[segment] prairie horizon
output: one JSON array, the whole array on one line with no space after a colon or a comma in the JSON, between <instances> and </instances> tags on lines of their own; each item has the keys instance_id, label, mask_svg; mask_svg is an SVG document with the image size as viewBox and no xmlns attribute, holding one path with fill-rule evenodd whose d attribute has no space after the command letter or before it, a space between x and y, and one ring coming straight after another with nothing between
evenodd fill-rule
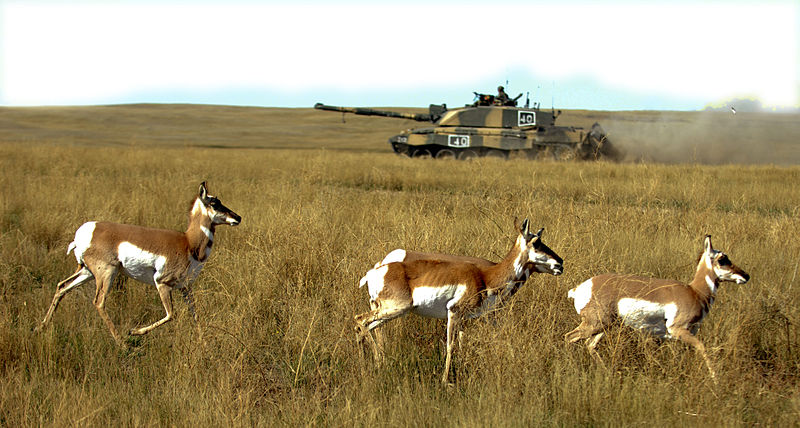
<instances>
[{"instance_id":1,"label":"prairie horizon","mask_svg":"<svg viewBox=\"0 0 800 428\"><path fill-rule=\"evenodd\" d=\"M361 116L301 108L292 109L186 104L134 104L124 105L77 107L0 107L0 128L5 131L4 142L29 141L77 144L127 146L136 145L168 147L199 147L269 149L318 149L369 152L392 152L386 140L405 129L428 126L412 120ZM723 164L730 163L792 165L800 164L800 113L737 113L710 111L685 112L667 111L620 111L561 110L556 125L581 127L588 130L596 122L601 124L612 142L627 151L627 162ZM374 108L420 113L427 110L389 107Z\"/></svg>"}]
</instances>

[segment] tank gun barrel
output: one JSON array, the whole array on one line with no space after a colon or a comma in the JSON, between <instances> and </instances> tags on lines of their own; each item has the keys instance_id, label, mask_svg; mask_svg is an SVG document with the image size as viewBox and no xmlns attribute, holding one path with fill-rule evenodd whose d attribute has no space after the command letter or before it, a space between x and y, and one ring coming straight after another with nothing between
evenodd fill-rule
<instances>
[{"instance_id":1,"label":"tank gun barrel","mask_svg":"<svg viewBox=\"0 0 800 428\"><path fill-rule=\"evenodd\" d=\"M331 106L320 103L316 103L314 107L316 109L331 111L336 111L346 113L351 113L359 115L389 117L407 119L425 122L435 122L439 117L431 113L404 113L391 111L379 110L368 108L351 107Z\"/></svg>"}]
</instances>

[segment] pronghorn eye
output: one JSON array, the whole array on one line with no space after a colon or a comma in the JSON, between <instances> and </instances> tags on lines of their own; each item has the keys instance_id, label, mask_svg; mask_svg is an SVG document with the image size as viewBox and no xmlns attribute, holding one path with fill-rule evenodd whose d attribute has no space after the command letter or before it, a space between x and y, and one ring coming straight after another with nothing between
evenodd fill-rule
<instances>
[{"instance_id":1,"label":"pronghorn eye","mask_svg":"<svg viewBox=\"0 0 800 428\"><path fill-rule=\"evenodd\" d=\"M719 265L724 266L729 266L732 264L727 255L723 254L718 258L718 260L717 261Z\"/></svg>"}]
</instances>

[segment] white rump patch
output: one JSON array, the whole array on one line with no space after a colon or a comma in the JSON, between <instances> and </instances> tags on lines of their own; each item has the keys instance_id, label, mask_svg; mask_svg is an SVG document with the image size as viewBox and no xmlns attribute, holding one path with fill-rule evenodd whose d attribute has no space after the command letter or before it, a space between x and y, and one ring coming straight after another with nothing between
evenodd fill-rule
<instances>
[{"instance_id":1,"label":"white rump patch","mask_svg":"<svg viewBox=\"0 0 800 428\"><path fill-rule=\"evenodd\" d=\"M118 257L121 263L123 271L127 276L144 283L155 285L159 278L159 273L162 272L166 263L166 257L154 254L140 248L129 242L121 242L118 247Z\"/></svg>"},{"instance_id":2,"label":"white rump patch","mask_svg":"<svg viewBox=\"0 0 800 428\"><path fill-rule=\"evenodd\" d=\"M576 310L579 315L583 309L588 303L592 296L593 279L590 278L582 283L578 286L568 292L568 297L574 299L574 305Z\"/></svg>"},{"instance_id":3,"label":"white rump patch","mask_svg":"<svg viewBox=\"0 0 800 428\"><path fill-rule=\"evenodd\" d=\"M379 265L375 265L377 267L381 265L384 265L395 262L403 262L405 259L407 254L406 250L402 249L395 249L385 256L385 258L381 261Z\"/></svg>"},{"instance_id":4,"label":"white rump patch","mask_svg":"<svg viewBox=\"0 0 800 428\"><path fill-rule=\"evenodd\" d=\"M74 241L69 246L67 250L74 249L74 254L78 263L83 265L83 255L90 246L94 231L96 226L96 222L93 221L87 222L80 226L76 231Z\"/></svg>"},{"instance_id":5,"label":"white rump patch","mask_svg":"<svg viewBox=\"0 0 800 428\"><path fill-rule=\"evenodd\" d=\"M384 289L384 279L389 267L384 265L374 269L370 269L360 281L360 287L367 283L368 287L368 290L371 302L377 299L379 294Z\"/></svg>"},{"instance_id":6,"label":"white rump patch","mask_svg":"<svg viewBox=\"0 0 800 428\"><path fill-rule=\"evenodd\" d=\"M618 303L618 312L624 323L629 326L638 329L643 329L656 336L663 338L667 338L671 337L668 332L674 321L677 311L677 307L675 303L669 303L665 304L631 298L621 298Z\"/></svg>"},{"instance_id":7,"label":"white rump patch","mask_svg":"<svg viewBox=\"0 0 800 428\"><path fill-rule=\"evenodd\" d=\"M412 292L412 311L419 315L434 318L443 319L447 319L448 310L462 298L466 291L467 287L463 284L451 284L453 285L429 286L422 286L414 288Z\"/></svg>"}]
</instances>

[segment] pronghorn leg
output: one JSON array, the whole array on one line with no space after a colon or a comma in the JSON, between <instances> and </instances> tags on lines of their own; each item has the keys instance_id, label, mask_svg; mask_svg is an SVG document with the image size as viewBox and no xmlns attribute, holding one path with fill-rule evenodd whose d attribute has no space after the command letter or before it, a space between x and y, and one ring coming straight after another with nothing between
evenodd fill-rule
<instances>
[{"instance_id":1,"label":"pronghorn leg","mask_svg":"<svg viewBox=\"0 0 800 428\"><path fill-rule=\"evenodd\" d=\"M565 340L569 343L574 343L582 339L586 339L590 338L602 330L602 326L595 323L588 322L584 319L579 326L574 329L566 334L565 335Z\"/></svg>"},{"instance_id":2,"label":"pronghorn leg","mask_svg":"<svg viewBox=\"0 0 800 428\"><path fill-rule=\"evenodd\" d=\"M694 347L698 353L700 353L703 358L708 369L712 380L716 384L717 382L716 375L704 346L700 340L692 334L688 329L678 328L669 328L668 331L672 336Z\"/></svg>"},{"instance_id":3,"label":"pronghorn leg","mask_svg":"<svg viewBox=\"0 0 800 428\"><path fill-rule=\"evenodd\" d=\"M580 326L565 334L565 341L568 343L573 343L579 341L582 337L582 333L581 326Z\"/></svg>"},{"instance_id":4,"label":"pronghorn leg","mask_svg":"<svg viewBox=\"0 0 800 428\"><path fill-rule=\"evenodd\" d=\"M377 351L380 355L384 355L384 338L383 329L373 328L372 333L374 336L370 337ZM370 301L370 306L371 310L378 310L378 303L374 301Z\"/></svg>"},{"instance_id":5,"label":"pronghorn leg","mask_svg":"<svg viewBox=\"0 0 800 428\"><path fill-rule=\"evenodd\" d=\"M597 352L596 348L600 340L604 335L605 333L601 331L601 332L595 334L592 338L587 341L586 347L590 354L601 366L605 367L604 363L602 359Z\"/></svg>"},{"instance_id":6,"label":"pronghorn leg","mask_svg":"<svg viewBox=\"0 0 800 428\"><path fill-rule=\"evenodd\" d=\"M373 352L373 361L379 366L381 365L383 360L382 355L378 352L378 348L372 335L366 326L356 325L356 342L361 352L361 358L364 358L364 343L367 337L370 342L370 347Z\"/></svg>"},{"instance_id":7,"label":"pronghorn leg","mask_svg":"<svg viewBox=\"0 0 800 428\"><path fill-rule=\"evenodd\" d=\"M182 294L185 301L188 305L189 311L195 323L197 330L200 342L205 345L203 334L195 309L195 303L192 290L189 285L184 285L181 289Z\"/></svg>"},{"instance_id":8,"label":"pronghorn leg","mask_svg":"<svg viewBox=\"0 0 800 428\"><path fill-rule=\"evenodd\" d=\"M118 333L113 322L104 309L105 299L116 275L117 271L112 267L108 267L102 272L96 272L96 282L97 286L94 304L100 316L106 324L115 340L120 346L124 346L124 343L121 337Z\"/></svg>"},{"instance_id":9,"label":"pronghorn leg","mask_svg":"<svg viewBox=\"0 0 800 428\"><path fill-rule=\"evenodd\" d=\"M42 330L51 319L61 299L69 292L75 288L87 282L93 278L92 273L86 267L80 266L78 270L69 277L59 283L51 304L43 320L35 329L37 332Z\"/></svg>"},{"instance_id":10,"label":"pronghorn leg","mask_svg":"<svg viewBox=\"0 0 800 428\"><path fill-rule=\"evenodd\" d=\"M384 346L384 337L382 328L376 328L380 325L384 323L383 321L367 330L367 334L370 334L370 340L372 344L372 350L374 354L375 361L383 362L384 358L386 354ZM369 305L373 310L378 309L378 304L375 302L370 302Z\"/></svg>"},{"instance_id":11,"label":"pronghorn leg","mask_svg":"<svg viewBox=\"0 0 800 428\"><path fill-rule=\"evenodd\" d=\"M368 336L370 340L371 349L373 349L373 353L374 361L380 361L380 357L378 353L378 348L374 338L371 333L367 326L359 322L358 319L359 316L365 316L370 313L358 315L355 317L356 323L356 343L359 345L363 352L363 343ZM378 307L376 302L370 300L370 307L371 311L375 311ZM379 334L379 331L374 332Z\"/></svg>"},{"instance_id":12,"label":"pronghorn leg","mask_svg":"<svg viewBox=\"0 0 800 428\"><path fill-rule=\"evenodd\" d=\"M580 325L565 335L565 340L569 343L574 343L586 338L586 346L589 353L596 362L603 366L604 366L602 359L597 352L596 348L599 342L604 335L602 328L602 324L599 325L594 323L588 322L584 318Z\"/></svg>"},{"instance_id":13,"label":"pronghorn leg","mask_svg":"<svg viewBox=\"0 0 800 428\"><path fill-rule=\"evenodd\" d=\"M442 381L443 384L450 385L449 378L453 350L460 327L460 315L450 309L448 312L447 332L446 355L445 366Z\"/></svg>"},{"instance_id":14,"label":"pronghorn leg","mask_svg":"<svg viewBox=\"0 0 800 428\"><path fill-rule=\"evenodd\" d=\"M378 340L382 340L382 332L378 327L382 325L385 321L380 320L374 322L368 326L363 328L363 335L369 337L371 347L373 351L373 357L378 366L382 365L385 359L385 355L382 346L378 342ZM376 340L375 336L377 336L379 335L380 339ZM363 341L363 337L362 335L362 343Z\"/></svg>"},{"instance_id":15,"label":"pronghorn leg","mask_svg":"<svg viewBox=\"0 0 800 428\"><path fill-rule=\"evenodd\" d=\"M165 317L146 327L136 328L130 330L129 334L134 335L143 335L147 333L169 321L173 318L173 310L171 293L172 287L165 284L161 283L156 285L156 287L160 297L166 313Z\"/></svg>"},{"instance_id":16,"label":"pronghorn leg","mask_svg":"<svg viewBox=\"0 0 800 428\"><path fill-rule=\"evenodd\" d=\"M196 323L198 320L195 309L195 304L192 289L188 286L184 286L180 289L184 299L188 306L190 313Z\"/></svg>"},{"instance_id":17,"label":"pronghorn leg","mask_svg":"<svg viewBox=\"0 0 800 428\"><path fill-rule=\"evenodd\" d=\"M376 347L377 351L381 356L385 355L385 342L384 333L382 328L376 328L372 330L373 337L372 338L373 342Z\"/></svg>"},{"instance_id":18,"label":"pronghorn leg","mask_svg":"<svg viewBox=\"0 0 800 428\"><path fill-rule=\"evenodd\" d=\"M380 363L382 359L378 349L378 345L370 332L385 322L401 316L410 310L411 306L410 302L406 303L388 302L376 302L374 309L368 312L356 315L354 319L356 323L357 340L360 344L365 337L369 337L373 350L376 361Z\"/></svg>"}]
</instances>

